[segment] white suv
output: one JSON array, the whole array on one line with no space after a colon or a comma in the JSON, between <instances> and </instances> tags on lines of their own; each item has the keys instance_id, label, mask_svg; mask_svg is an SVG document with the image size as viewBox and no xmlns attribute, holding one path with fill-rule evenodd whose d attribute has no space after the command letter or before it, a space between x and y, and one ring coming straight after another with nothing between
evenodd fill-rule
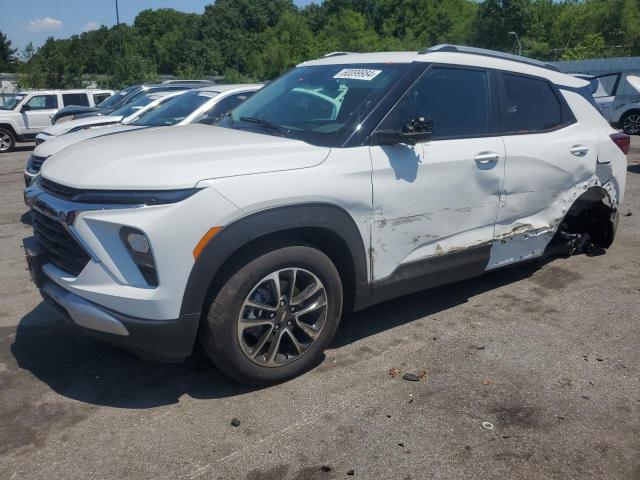
<instances>
[{"instance_id":1,"label":"white suv","mask_svg":"<svg viewBox=\"0 0 640 480\"><path fill-rule=\"evenodd\" d=\"M357 310L400 295L472 277L497 268L558 253L567 254L608 248L613 240L624 190L629 137L613 130L593 106L588 82L562 74L546 64L489 51L442 45L421 52L341 54L306 62L274 81L238 107L217 127L194 125L142 130L92 139L69 146L47 161L38 180L24 192L32 211L34 235L24 243L33 278L43 295L65 316L88 333L147 356L178 358L190 355L197 337L215 364L232 377L250 383L276 382L295 376L319 362L336 331L343 310Z\"/></svg>"},{"instance_id":2,"label":"white suv","mask_svg":"<svg viewBox=\"0 0 640 480\"><path fill-rule=\"evenodd\" d=\"M38 133L52 125L52 117L62 106L75 105L93 107L113 94L112 90L82 89L78 90L55 90L20 92L8 98L0 107L0 154L12 151L15 147L16 142L33 141Z\"/></svg>"}]
</instances>

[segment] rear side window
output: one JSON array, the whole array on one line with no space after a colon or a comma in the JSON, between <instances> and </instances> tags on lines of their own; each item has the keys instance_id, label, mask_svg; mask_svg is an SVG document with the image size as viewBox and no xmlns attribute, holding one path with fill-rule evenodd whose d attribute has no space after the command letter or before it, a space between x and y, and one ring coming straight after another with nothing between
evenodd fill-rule
<instances>
[{"instance_id":1,"label":"rear side window","mask_svg":"<svg viewBox=\"0 0 640 480\"><path fill-rule=\"evenodd\" d=\"M503 129L506 133L531 133L550 130L557 128L563 124L562 112L560 103L551 87L546 81L513 75L503 74L505 93L505 103L502 117L504 122Z\"/></svg>"},{"instance_id":2,"label":"rear side window","mask_svg":"<svg viewBox=\"0 0 640 480\"><path fill-rule=\"evenodd\" d=\"M73 105L78 106L89 106L89 102L87 94L79 93L67 93L62 95L63 97L63 101L65 106Z\"/></svg>"},{"instance_id":3,"label":"rear side window","mask_svg":"<svg viewBox=\"0 0 640 480\"><path fill-rule=\"evenodd\" d=\"M96 105L98 105L111 96L109 93L101 93L97 94L93 94L93 98L95 106Z\"/></svg>"},{"instance_id":4,"label":"rear side window","mask_svg":"<svg viewBox=\"0 0 640 480\"><path fill-rule=\"evenodd\" d=\"M29 106L29 110L43 110L58 109L58 102L57 95L37 95L28 100L25 105Z\"/></svg>"},{"instance_id":5,"label":"rear side window","mask_svg":"<svg viewBox=\"0 0 640 480\"><path fill-rule=\"evenodd\" d=\"M489 85L487 71L446 68L434 68L425 74L400 101L383 122L380 128L401 131L405 123L421 116L433 122L433 139L456 138L487 135L490 131Z\"/></svg>"}]
</instances>

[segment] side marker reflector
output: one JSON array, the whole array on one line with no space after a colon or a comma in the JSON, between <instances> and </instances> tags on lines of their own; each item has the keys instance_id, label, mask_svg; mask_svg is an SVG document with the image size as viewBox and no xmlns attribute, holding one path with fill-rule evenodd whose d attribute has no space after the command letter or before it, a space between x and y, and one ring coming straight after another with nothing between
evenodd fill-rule
<instances>
[{"instance_id":1,"label":"side marker reflector","mask_svg":"<svg viewBox=\"0 0 640 480\"><path fill-rule=\"evenodd\" d=\"M194 260L198 258L206 246L213 237L218 234L222 227L214 227L209 229L205 234L200 240L193 251Z\"/></svg>"}]
</instances>

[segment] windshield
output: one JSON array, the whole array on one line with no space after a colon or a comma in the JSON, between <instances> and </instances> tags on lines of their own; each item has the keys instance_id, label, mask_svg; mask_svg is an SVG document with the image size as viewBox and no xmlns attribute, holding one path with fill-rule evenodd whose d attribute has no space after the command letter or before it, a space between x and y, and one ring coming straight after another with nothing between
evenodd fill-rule
<instances>
[{"instance_id":1,"label":"windshield","mask_svg":"<svg viewBox=\"0 0 640 480\"><path fill-rule=\"evenodd\" d=\"M119 91L114 94L102 102L97 106L100 108L117 108L134 89L140 88L137 86L132 86L125 89Z\"/></svg>"},{"instance_id":2,"label":"windshield","mask_svg":"<svg viewBox=\"0 0 640 480\"><path fill-rule=\"evenodd\" d=\"M150 126L171 126L180 122L209 100L217 96L219 92L201 91L190 91L165 102L156 108L144 113L136 121L132 122L133 125Z\"/></svg>"},{"instance_id":3,"label":"windshield","mask_svg":"<svg viewBox=\"0 0 640 480\"><path fill-rule=\"evenodd\" d=\"M150 103L158 99L158 95L149 94L140 97L133 102L131 102L122 107L118 109L113 111L110 115L127 117L137 112Z\"/></svg>"},{"instance_id":4,"label":"windshield","mask_svg":"<svg viewBox=\"0 0 640 480\"><path fill-rule=\"evenodd\" d=\"M12 110L27 96L24 94L20 94L9 97L6 100L1 106L0 104L0 109L5 110Z\"/></svg>"},{"instance_id":5,"label":"windshield","mask_svg":"<svg viewBox=\"0 0 640 480\"><path fill-rule=\"evenodd\" d=\"M225 119L219 125L223 127L255 131L266 134L277 135L299 139L315 145L330 146L340 146L357 127L361 120L380 99L391 85L399 79L408 64L349 64L347 65L326 65L295 68L258 92L239 106Z\"/></svg>"}]
</instances>

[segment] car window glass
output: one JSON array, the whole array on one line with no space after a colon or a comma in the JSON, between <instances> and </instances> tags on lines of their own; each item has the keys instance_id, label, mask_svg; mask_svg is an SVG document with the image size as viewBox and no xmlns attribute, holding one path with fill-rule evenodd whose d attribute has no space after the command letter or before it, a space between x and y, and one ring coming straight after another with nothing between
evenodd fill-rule
<instances>
[{"instance_id":1,"label":"car window glass","mask_svg":"<svg viewBox=\"0 0 640 480\"><path fill-rule=\"evenodd\" d=\"M98 94L94 94L93 96L94 104L97 105L98 105L105 100L111 96L109 93L100 93Z\"/></svg>"},{"instance_id":2,"label":"car window glass","mask_svg":"<svg viewBox=\"0 0 640 480\"><path fill-rule=\"evenodd\" d=\"M408 64L386 64L337 64L304 66L293 69L275 81L266 86L234 109L219 125L223 127L254 131L261 133L299 139L315 145L337 146L356 131L360 122L408 68Z\"/></svg>"},{"instance_id":3,"label":"car window glass","mask_svg":"<svg viewBox=\"0 0 640 480\"><path fill-rule=\"evenodd\" d=\"M605 75L596 77L599 82L599 86L594 96L597 98L616 95L615 94L614 90L620 74L613 74L611 75Z\"/></svg>"},{"instance_id":4,"label":"car window glass","mask_svg":"<svg viewBox=\"0 0 640 480\"><path fill-rule=\"evenodd\" d=\"M513 75L504 74L505 97L506 103L503 115L505 124L503 129L507 132L519 132L523 133L549 130L562 125L562 117L560 103L551 87L546 81Z\"/></svg>"},{"instance_id":5,"label":"car window glass","mask_svg":"<svg viewBox=\"0 0 640 480\"><path fill-rule=\"evenodd\" d=\"M58 104L57 95L36 95L31 98L25 103L29 108L29 110L37 110L58 109Z\"/></svg>"},{"instance_id":6,"label":"car window glass","mask_svg":"<svg viewBox=\"0 0 640 480\"><path fill-rule=\"evenodd\" d=\"M203 92L191 91L172 98L164 102L159 106L142 114L133 124L137 125L152 126L170 126L179 123L205 103L211 99L211 92Z\"/></svg>"},{"instance_id":7,"label":"car window glass","mask_svg":"<svg viewBox=\"0 0 640 480\"><path fill-rule=\"evenodd\" d=\"M235 108L254 93L252 92L248 92L244 93L232 95L221 100L210 109L202 114L199 118L195 119L194 123L198 123L210 125L213 125L220 121L224 116Z\"/></svg>"},{"instance_id":8,"label":"car window glass","mask_svg":"<svg viewBox=\"0 0 640 480\"><path fill-rule=\"evenodd\" d=\"M385 119L380 128L401 132L406 123L420 117L432 122L433 139L486 135L490 132L489 115L489 89L486 71L442 68L436 68L427 72L398 103Z\"/></svg>"},{"instance_id":9,"label":"car window glass","mask_svg":"<svg viewBox=\"0 0 640 480\"><path fill-rule=\"evenodd\" d=\"M89 106L89 102L87 94L81 93L68 93L62 95L64 105L67 106L71 105L78 106Z\"/></svg>"}]
</instances>

